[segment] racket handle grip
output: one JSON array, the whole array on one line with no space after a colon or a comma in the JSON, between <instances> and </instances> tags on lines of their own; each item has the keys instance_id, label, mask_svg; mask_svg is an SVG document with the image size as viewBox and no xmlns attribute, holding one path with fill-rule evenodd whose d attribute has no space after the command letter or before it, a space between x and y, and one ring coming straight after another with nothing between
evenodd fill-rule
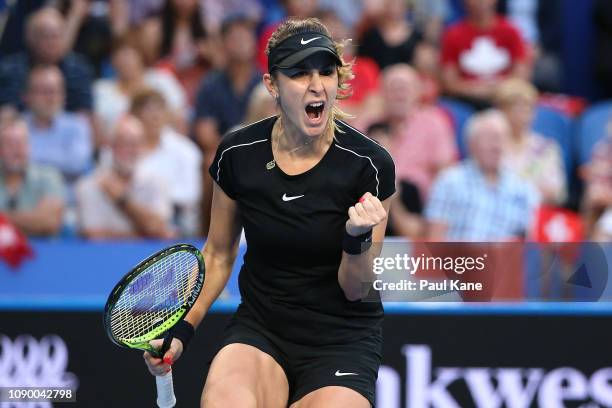
<instances>
[{"instance_id":1,"label":"racket handle grip","mask_svg":"<svg viewBox=\"0 0 612 408\"><path fill-rule=\"evenodd\" d=\"M157 389L157 404L159 408L170 408L174 407L176 403L176 399L174 393L173 384L173 380L172 371L168 372L168 373L161 376L155 376Z\"/></svg>"}]
</instances>

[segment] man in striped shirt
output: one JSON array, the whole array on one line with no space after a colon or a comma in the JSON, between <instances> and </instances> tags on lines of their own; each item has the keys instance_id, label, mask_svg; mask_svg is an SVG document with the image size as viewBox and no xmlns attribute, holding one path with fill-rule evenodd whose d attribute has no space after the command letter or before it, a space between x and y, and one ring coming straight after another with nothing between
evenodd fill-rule
<instances>
[{"instance_id":1,"label":"man in striped shirt","mask_svg":"<svg viewBox=\"0 0 612 408\"><path fill-rule=\"evenodd\" d=\"M443 172L435 182L425 213L428 223L428 238L433 241L499 241L524 237L528 230L539 202L539 196L536 189L527 182L520 180L518 176L502 166L502 158L505 145L509 136L509 124L500 112L490 110L473 116L468 123L466 130L469 147L470 158Z\"/></svg>"}]
</instances>

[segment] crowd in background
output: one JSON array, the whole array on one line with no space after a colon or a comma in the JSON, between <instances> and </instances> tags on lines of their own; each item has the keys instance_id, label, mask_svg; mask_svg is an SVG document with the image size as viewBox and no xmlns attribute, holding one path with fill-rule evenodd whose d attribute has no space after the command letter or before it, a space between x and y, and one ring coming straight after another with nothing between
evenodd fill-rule
<instances>
[{"instance_id":1,"label":"crowd in background","mask_svg":"<svg viewBox=\"0 0 612 408\"><path fill-rule=\"evenodd\" d=\"M395 160L398 192L393 198L387 232L414 240L487 241L534 238L543 208L579 212L582 238L604 240L612 239L612 131L597 140L587 162L575 164L575 153L555 129L540 133L533 124L543 105L555 118L569 123L588 103L569 94L560 99L563 64L561 56L559 2L548 0L103 0L4 1L0 23L4 33L0 46L0 209L13 224L28 235L96 239L205 237L209 223L212 182L206 170L220 140L227 131L275 114L277 106L260 82L267 65L264 45L281 20L287 16L320 18L336 40L353 39L344 47L344 59L353 63L352 97L338 102L354 117L348 122L387 148ZM612 18L612 7L605 0L595 1L593 23L599 31L597 75L604 89L610 89L612 67L604 40ZM569 237L557 231L551 239Z\"/></svg>"}]
</instances>

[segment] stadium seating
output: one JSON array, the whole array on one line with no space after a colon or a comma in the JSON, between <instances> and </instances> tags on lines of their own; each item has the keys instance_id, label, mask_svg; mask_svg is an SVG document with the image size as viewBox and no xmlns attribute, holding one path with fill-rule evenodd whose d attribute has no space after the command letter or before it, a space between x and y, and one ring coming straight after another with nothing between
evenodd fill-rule
<instances>
[{"instance_id":1,"label":"stadium seating","mask_svg":"<svg viewBox=\"0 0 612 408\"><path fill-rule=\"evenodd\" d=\"M461 158L465 158L467 154L467 147L464 140L463 133L464 126L469 118L476 110L469 105L457 100L446 98L439 98L438 105L446 112L447 112L451 119L454 127L457 144Z\"/></svg>"},{"instance_id":2,"label":"stadium seating","mask_svg":"<svg viewBox=\"0 0 612 408\"><path fill-rule=\"evenodd\" d=\"M558 111L544 106L538 106L535 113L533 129L544 136L554 139L558 142L562 150L563 158L569 180L574 164L574 160L572 152L572 119ZM453 99L445 98L440 98L438 105L451 117L455 131L457 144L462 158L466 157L467 153L467 148L464 135L464 129L468 119L476 110L469 105Z\"/></svg>"},{"instance_id":3,"label":"stadium seating","mask_svg":"<svg viewBox=\"0 0 612 408\"><path fill-rule=\"evenodd\" d=\"M590 160L591 154L594 146L606 133L607 124L612 116L612 101L605 101L593 105L584 112L578 120L574 136L574 146L576 150L577 158L577 164L580 165L584 164Z\"/></svg>"},{"instance_id":4,"label":"stadium seating","mask_svg":"<svg viewBox=\"0 0 612 408\"><path fill-rule=\"evenodd\" d=\"M556 110L543 106L537 106L532 127L535 131L546 137L556 140L559 144L561 149L567 176L568 180L571 180L573 172L574 161L572 149L572 131L573 123L571 118L564 114Z\"/></svg>"}]
</instances>

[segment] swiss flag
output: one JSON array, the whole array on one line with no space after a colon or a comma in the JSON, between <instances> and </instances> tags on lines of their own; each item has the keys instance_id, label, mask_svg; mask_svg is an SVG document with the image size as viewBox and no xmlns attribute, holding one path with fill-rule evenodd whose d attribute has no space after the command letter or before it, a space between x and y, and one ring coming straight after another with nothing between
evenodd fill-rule
<instances>
[{"instance_id":1,"label":"swiss flag","mask_svg":"<svg viewBox=\"0 0 612 408\"><path fill-rule=\"evenodd\" d=\"M548 206L541 206L537 212L534 227L534 233L532 238L541 244L542 250L547 253L557 253L563 262L571 264L577 261L580 251L580 245L575 245L583 240L584 236L584 228L582 220L577 213L569 210Z\"/></svg>"},{"instance_id":2,"label":"swiss flag","mask_svg":"<svg viewBox=\"0 0 612 408\"><path fill-rule=\"evenodd\" d=\"M538 242L545 243L564 242L562 243L577 242L581 242L584 238L584 227L580 216L575 212L570 210L548 206L542 206L537 210L534 226L534 230L533 239Z\"/></svg>"},{"instance_id":3,"label":"swiss flag","mask_svg":"<svg viewBox=\"0 0 612 408\"><path fill-rule=\"evenodd\" d=\"M11 223L9 219L5 215L0 213L0 258L8 264L12 269L17 269L25 259L33 257L33 251L25 235Z\"/></svg>"}]
</instances>

